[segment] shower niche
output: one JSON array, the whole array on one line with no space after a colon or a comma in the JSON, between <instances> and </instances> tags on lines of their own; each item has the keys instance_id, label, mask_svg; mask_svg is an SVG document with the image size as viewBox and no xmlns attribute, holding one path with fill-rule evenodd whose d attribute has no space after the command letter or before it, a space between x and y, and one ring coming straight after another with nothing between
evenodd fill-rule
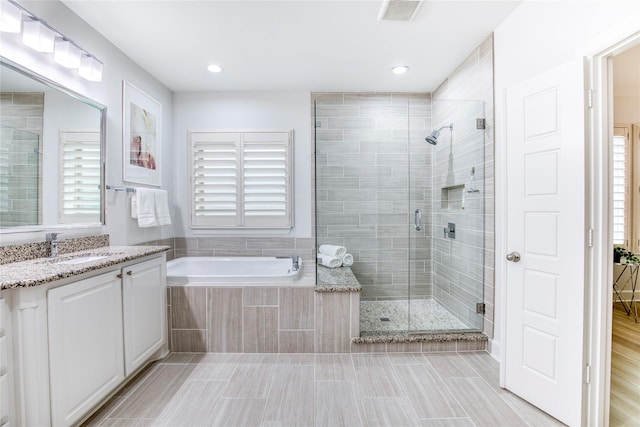
<instances>
[{"instance_id":1,"label":"shower niche","mask_svg":"<svg viewBox=\"0 0 640 427\"><path fill-rule=\"evenodd\" d=\"M483 330L483 316L476 311L476 305L484 303L484 237L485 223L483 191L467 191L481 189L484 184L484 130L476 128L476 120L484 117L484 104L480 101L432 100L428 93L313 93L312 98L315 150L315 211L317 245L343 245L353 257L353 264L349 268L362 287L360 299L360 335L416 334ZM442 229L455 222L455 238L449 238ZM469 175L473 167L473 181Z\"/></svg>"}]
</instances>

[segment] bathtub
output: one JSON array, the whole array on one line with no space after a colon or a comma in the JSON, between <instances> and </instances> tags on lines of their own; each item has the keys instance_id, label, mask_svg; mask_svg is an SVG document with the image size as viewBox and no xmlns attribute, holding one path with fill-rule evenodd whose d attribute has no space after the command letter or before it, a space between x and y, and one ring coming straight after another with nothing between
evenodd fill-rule
<instances>
[{"instance_id":1,"label":"bathtub","mask_svg":"<svg viewBox=\"0 0 640 427\"><path fill-rule=\"evenodd\" d=\"M302 259L297 256L290 257L181 257L167 262L167 286L183 285L196 286L208 286L214 284L220 286L228 285L233 286L250 283L279 283L296 281L301 277L302 269Z\"/></svg>"}]
</instances>

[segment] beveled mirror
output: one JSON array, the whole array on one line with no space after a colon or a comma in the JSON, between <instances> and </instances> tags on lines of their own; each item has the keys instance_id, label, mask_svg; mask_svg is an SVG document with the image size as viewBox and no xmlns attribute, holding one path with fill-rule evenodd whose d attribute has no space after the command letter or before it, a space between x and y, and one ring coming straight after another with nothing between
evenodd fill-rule
<instances>
[{"instance_id":1,"label":"beveled mirror","mask_svg":"<svg viewBox=\"0 0 640 427\"><path fill-rule=\"evenodd\" d=\"M106 107L0 57L0 233L17 232L55 228L68 228L104 225L104 175Z\"/></svg>"}]
</instances>

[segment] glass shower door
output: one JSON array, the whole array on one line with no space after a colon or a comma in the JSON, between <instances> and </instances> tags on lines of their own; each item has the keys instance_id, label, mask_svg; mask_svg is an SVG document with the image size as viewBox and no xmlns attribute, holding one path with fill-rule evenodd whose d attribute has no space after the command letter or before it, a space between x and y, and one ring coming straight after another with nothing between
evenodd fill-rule
<instances>
[{"instance_id":1,"label":"glass shower door","mask_svg":"<svg viewBox=\"0 0 640 427\"><path fill-rule=\"evenodd\" d=\"M433 100L431 114L426 131L411 130L410 203L413 210L422 209L423 229L418 231L414 224L409 225L413 230L409 238L410 277L408 290L410 315L409 320L410 333L454 331L481 331L483 327L483 315L479 312L483 309L485 233L484 197L485 144L483 122L484 110L482 101L467 101ZM424 141L428 135L431 142Z\"/></svg>"}]
</instances>

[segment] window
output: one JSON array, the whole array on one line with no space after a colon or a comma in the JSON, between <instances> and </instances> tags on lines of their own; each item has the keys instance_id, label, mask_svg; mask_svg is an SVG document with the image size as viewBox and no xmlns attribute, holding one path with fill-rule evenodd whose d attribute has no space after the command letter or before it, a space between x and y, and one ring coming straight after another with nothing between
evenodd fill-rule
<instances>
[{"instance_id":1,"label":"window","mask_svg":"<svg viewBox=\"0 0 640 427\"><path fill-rule=\"evenodd\" d=\"M292 131L241 131L237 132L190 132L191 184L191 223L193 228L291 228L293 199L291 179L292 173Z\"/></svg>"},{"instance_id":2,"label":"window","mask_svg":"<svg viewBox=\"0 0 640 427\"><path fill-rule=\"evenodd\" d=\"M60 223L96 222L100 220L100 191L96 190L100 188L100 170L101 166L100 145L100 132L60 132L60 195L59 199Z\"/></svg>"},{"instance_id":3,"label":"window","mask_svg":"<svg viewBox=\"0 0 640 427\"><path fill-rule=\"evenodd\" d=\"M630 233L630 225L628 220L630 211L630 196L629 192L631 181L629 129L626 127L615 127L613 141L613 244L625 246L629 245Z\"/></svg>"}]
</instances>

